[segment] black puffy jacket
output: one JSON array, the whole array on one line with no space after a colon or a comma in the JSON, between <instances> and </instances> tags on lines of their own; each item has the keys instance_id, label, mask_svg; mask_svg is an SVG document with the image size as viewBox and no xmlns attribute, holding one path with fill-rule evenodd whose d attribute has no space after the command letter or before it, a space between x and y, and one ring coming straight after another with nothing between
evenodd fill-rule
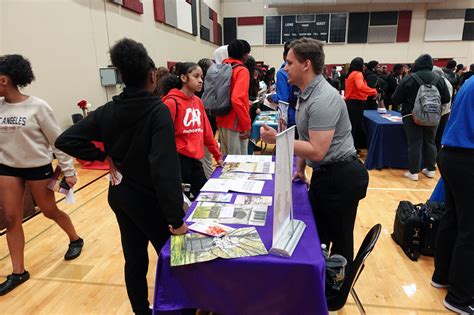
<instances>
[{"instance_id":1,"label":"black puffy jacket","mask_svg":"<svg viewBox=\"0 0 474 315\"><path fill-rule=\"evenodd\" d=\"M401 104L402 106L401 112L403 116L411 114L413 110L416 96L420 87L417 81L413 78L412 73L403 79L398 86L392 96L393 104L397 105ZM432 72L433 65L433 61L430 55L425 54L416 59L412 71L416 73L425 83L431 83L438 74ZM445 104L449 102L451 97L448 89L444 80L440 78L437 82L436 86L439 91L441 98L441 104Z\"/></svg>"}]
</instances>

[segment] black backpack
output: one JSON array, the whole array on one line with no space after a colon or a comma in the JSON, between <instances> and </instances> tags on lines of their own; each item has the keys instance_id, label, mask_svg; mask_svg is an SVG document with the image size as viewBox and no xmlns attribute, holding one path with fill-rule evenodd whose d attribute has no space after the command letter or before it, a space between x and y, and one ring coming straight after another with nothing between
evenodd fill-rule
<instances>
[{"instance_id":1,"label":"black backpack","mask_svg":"<svg viewBox=\"0 0 474 315\"><path fill-rule=\"evenodd\" d=\"M404 252L411 260L416 261L420 256L422 245L422 236L424 225L421 215L421 212L423 204L413 204L409 201L401 201L396 211L393 232L391 235L393 240L402 248Z\"/></svg>"},{"instance_id":2,"label":"black backpack","mask_svg":"<svg viewBox=\"0 0 474 315\"><path fill-rule=\"evenodd\" d=\"M427 256L434 256L435 250L435 242L438 229L440 222L444 215L446 211L444 203L437 202L431 201L427 201L425 205L423 205L421 212L423 222L422 237L422 245L421 254Z\"/></svg>"}]
</instances>

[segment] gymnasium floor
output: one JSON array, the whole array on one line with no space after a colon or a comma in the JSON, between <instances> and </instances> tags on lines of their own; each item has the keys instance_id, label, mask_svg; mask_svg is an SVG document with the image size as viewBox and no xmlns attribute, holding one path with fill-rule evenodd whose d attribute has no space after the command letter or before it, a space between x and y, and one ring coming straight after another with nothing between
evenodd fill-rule
<instances>
[{"instance_id":1,"label":"gymnasium floor","mask_svg":"<svg viewBox=\"0 0 474 315\"><path fill-rule=\"evenodd\" d=\"M7 295L0 298L0 314L131 314L123 277L123 263L118 226L107 202L107 192L108 182L105 171L79 170L79 182L77 187L82 189L76 193L76 204L69 205L61 200L58 205L70 215L81 237L85 239L85 246L82 255L77 259L66 263L62 258L67 248L68 238L53 222L39 215L24 223L26 241L25 256L26 267L32 278ZM439 177L429 179L421 175L419 182L412 182L403 177L404 170L383 169L370 171L370 183L367 197L360 203L355 230L355 245L356 251L368 230L376 223L383 224L383 230L375 249L367 261L366 267L356 285L356 290L368 314L450 314L441 304L446 290L432 288L429 283L433 269L433 258L421 256L418 262L411 262L394 243L390 237L396 208L400 200L409 200L413 202L425 202L429 197ZM0 281L12 271L5 236L0 236ZM148 277L150 302L152 299L157 255L150 249L150 264ZM348 302L338 314L359 314L354 302L350 296Z\"/></svg>"}]
</instances>

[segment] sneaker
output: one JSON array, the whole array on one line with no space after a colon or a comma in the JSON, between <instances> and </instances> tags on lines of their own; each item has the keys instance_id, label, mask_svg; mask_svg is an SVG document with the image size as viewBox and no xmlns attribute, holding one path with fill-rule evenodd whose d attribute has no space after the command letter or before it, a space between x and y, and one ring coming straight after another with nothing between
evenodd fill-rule
<instances>
[{"instance_id":1,"label":"sneaker","mask_svg":"<svg viewBox=\"0 0 474 315\"><path fill-rule=\"evenodd\" d=\"M69 244L69 247L64 257L65 260L72 260L80 256L84 242L82 238L77 239L79 240L74 241Z\"/></svg>"},{"instance_id":2,"label":"sneaker","mask_svg":"<svg viewBox=\"0 0 474 315\"><path fill-rule=\"evenodd\" d=\"M4 295L8 293L21 284L25 282L30 278L30 274L26 271L25 271L21 274L14 274L8 275L6 281L1 284L0 285L0 296Z\"/></svg>"},{"instance_id":3,"label":"sneaker","mask_svg":"<svg viewBox=\"0 0 474 315\"><path fill-rule=\"evenodd\" d=\"M431 286L435 287L436 288L442 289L443 288L449 288L449 284L445 284L437 282L436 282L433 280L430 281Z\"/></svg>"},{"instance_id":4,"label":"sneaker","mask_svg":"<svg viewBox=\"0 0 474 315\"><path fill-rule=\"evenodd\" d=\"M444 299L443 303L446 308L450 310L459 314L463 314L472 315L474 314L474 304L473 304L466 306L461 306L450 303L445 300L447 299Z\"/></svg>"},{"instance_id":5,"label":"sneaker","mask_svg":"<svg viewBox=\"0 0 474 315\"><path fill-rule=\"evenodd\" d=\"M428 169L424 168L422 171L422 172L426 177L430 178L434 178L435 174L435 171L429 171Z\"/></svg>"},{"instance_id":6,"label":"sneaker","mask_svg":"<svg viewBox=\"0 0 474 315\"><path fill-rule=\"evenodd\" d=\"M404 176L413 181L418 181L418 174L412 174L412 173L408 171L404 173Z\"/></svg>"}]
</instances>

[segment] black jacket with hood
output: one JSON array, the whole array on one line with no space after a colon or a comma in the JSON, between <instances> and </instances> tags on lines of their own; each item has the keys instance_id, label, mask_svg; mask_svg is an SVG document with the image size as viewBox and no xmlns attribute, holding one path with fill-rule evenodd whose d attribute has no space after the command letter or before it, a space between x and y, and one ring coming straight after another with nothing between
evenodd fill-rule
<instances>
[{"instance_id":1,"label":"black jacket with hood","mask_svg":"<svg viewBox=\"0 0 474 315\"><path fill-rule=\"evenodd\" d=\"M393 103L397 105L402 104L401 111L402 116L408 115L412 113L417 93L420 87L417 81L413 78L413 74L410 74L403 78L392 96ZM416 73L424 83L431 83L438 74L432 72L433 62L431 55L424 54L417 58L413 66L412 73ZM441 97L441 104L445 104L449 102L451 97L448 89L443 79L439 79L436 85Z\"/></svg>"},{"instance_id":2,"label":"black jacket with hood","mask_svg":"<svg viewBox=\"0 0 474 315\"><path fill-rule=\"evenodd\" d=\"M150 198L156 199L157 209L149 209L160 211L168 223L177 228L183 224L184 213L182 209L183 204L179 158L176 150L174 126L168 108L161 101L159 97L149 92L127 86L120 95L114 97L112 101L98 108L89 115L65 131L57 138L55 146L66 153L77 158L89 161L99 160L104 161L107 156L111 157L118 169L123 174L122 184L131 185ZM95 147L91 141L100 141L104 143L105 153Z\"/></svg>"}]
</instances>

